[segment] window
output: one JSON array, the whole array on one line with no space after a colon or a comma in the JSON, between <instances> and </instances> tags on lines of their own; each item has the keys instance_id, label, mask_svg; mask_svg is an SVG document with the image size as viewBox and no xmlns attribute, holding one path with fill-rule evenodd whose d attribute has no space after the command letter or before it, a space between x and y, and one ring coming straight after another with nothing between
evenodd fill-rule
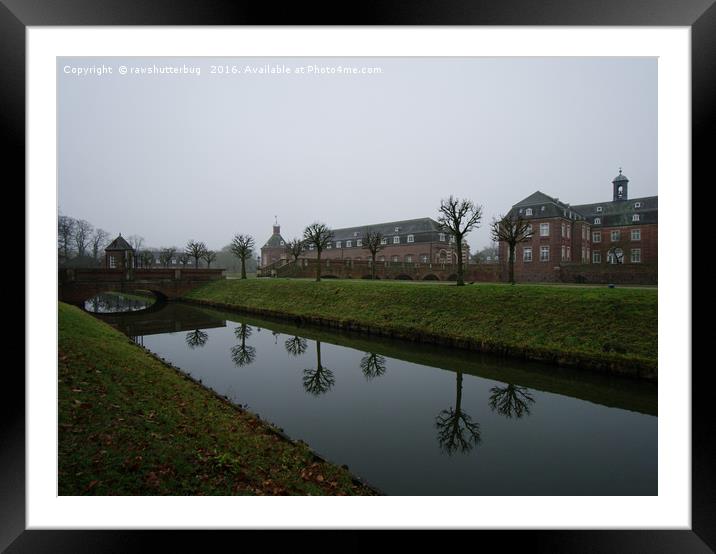
<instances>
[{"instance_id":1,"label":"window","mask_svg":"<svg viewBox=\"0 0 716 554\"><path fill-rule=\"evenodd\" d=\"M358 235L358 232L354 232L353 235L355 237L359 236Z\"/></svg>"},{"instance_id":2,"label":"window","mask_svg":"<svg viewBox=\"0 0 716 554\"><path fill-rule=\"evenodd\" d=\"M523 262L531 262L532 260L532 248L530 247L524 247L523 250Z\"/></svg>"},{"instance_id":3,"label":"window","mask_svg":"<svg viewBox=\"0 0 716 554\"><path fill-rule=\"evenodd\" d=\"M640 215L638 214L633 214L632 219L633 222L637 222L640 221Z\"/></svg>"},{"instance_id":4,"label":"window","mask_svg":"<svg viewBox=\"0 0 716 554\"><path fill-rule=\"evenodd\" d=\"M282 239L280 242L281 247L282 246L286 245L285 244L285 243Z\"/></svg>"},{"instance_id":5,"label":"window","mask_svg":"<svg viewBox=\"0 0 716 554\"><path fill-rule=\"evenodd\" d=\"M400 260L399 256L397 255L393 255L392 258L392 262L399 262Z\"/></svg>"},{"instance_id":6,"label":"window","mask_svg":"<svg viewBox=\"0 0 716 554\"><path fill-rule=\"evenodd\" d=\"M549 223L541 223L540 226L540 236L549 236Z\"/></svg>"},{"instance_id":7,"label":"window","mask_svg":"<svg viewBox=\"0 0 716 554\"><path fill-rule=\"evenodd\" d=\"M398 233L400 228L396 226L394 229L394 232L397 233Z\"/></svg>"},{"instance_id":8,"label":"window","mask_svg":"<svg viewBox=\"0 0 716 554\"><path fill-rule=\"evenodd\" d=\"M586 249L583 245L581 248L581 260L583 264L586 260Z\"/></svg>"},{"instance_id":9,"label":"window","mask_svg":"<svg viewBox=\"0 0 716 554\"><path fill-rule=\"evenodd\" d=\"M455 237L452 235L451 234L449 241L450 243L454 243L455 241Z\"/></svg>"},{"instance_id":10,"label":"window","mask_svg":"<svg viewBox=\"0 0 716 554\"><path fill-rule=\"evenodd\" d=\"M594 220L594 224L596 225L601 224L601 218L597 217L595 217Z\"/></svg>"},{"instance_id":11,"label":"window","mask_svg":"<svg viewBox=\"0 0 716 554\"><path fill-rule=\"evenodd\" d=\"M631 240L634 241L640 241L641 239L641 233L640 229L633 229L635 230L631 230Z\"/></svg>"},{"instance_id":12,"label":"window","mask_svg":"<svg viewBox=\"0 0 716 554\"><path fill-rule=\"evenodd\" d=\"M561 236L564 237L566 236L566 227L564 223L562 223L561 226Z\"/></svg>"},{"instance_id":13,"label":"window","mask_svg":"<svg viewBox=\"0 0 716 554\"><path fill-rule=\"evenodd\" d=\"M383 256L379 256L378 259L379 262L383 262L385 261L385 257Z\"/></svg>"},{"instance_id":14,"label":"window","mask_svg":"<svg viewBox=\"0 0 716 554\"><path fill-rule=\"evenodd\" d=\"M533 215L533 210L531 208L527 208L525 212L526 216L530 216Z\"/></svg>"},{"instance_id":15,"label":"window","mask_svg":"<svg viewBox=\"0 0 716 554\"><path fill-rule=\"evenodd\" d=\"M635 249L631 249L631 262L634 263L640 263L641 261L641 250L642 249L639 248Z\"/></svg>"},{"instance_id":16,"label":"window","mask_svg":"<svg viewBox=\"0 0 716 554\"><path fill-rule=\"evenodd\" d=\"M382 237L381 239L381 243L382 245L386 245L387 243L387 239L386 237Z\"/></svg>"},{"instance_id":17,"label":"window","mask_svg":"<svg viewBox=\"0 0 716 554\"><path fill-rule=\"evenodd\" d=\"M409 243L413 243L414 241L414 235L408 235L407 238L407 242Z\"/></svg>"},{"instance_id":18,"label":"window","mask_svg":"<svg viewBox=\"0 0 716 554\"><path fill-rule=\"evenodd\" d=\"M641 202L635 202L634 207L636 209L640 208L641 206Z\"/></svg>"},{"instance_id":19,"label":"window","mask_svg":"<svg viewBox=\"0 0 716 554\"><path fill-rule=\"evenodd\" d=\"M571 238L571 226L567 226L567 238Z\"/></svg>"},{"instance_id":20,"label":"window","mask_svg":"<svg viewBox=\"0 0 716 554\"><path fill-rule=\"evenodd\" d=\"M440 233L439 236L439 241L440 241L444 242L445 240L445 233Z\"/></svg>"},{"instance_id":21,"label":"window","mask_svg":"<svg viewBox=\"0 0 716 554\"><path fill-rule=\"evenodd\" d=\"M541 211L544 211L545 210L545 206L541 206Z\"/></svg>"},{"instance_id":22,"label":"window","mask_svg":"<svg viewBox=\"0 0 716 554\"><path fill-rule=\"evenodd\" d=\"M571 261L571 247L569 246L567 246L566 251L567 249L566 255L567 253L567 260L570 261Z\"/></svg>"},{"instance_id":23,"label":"window","mask_svg":"<svg viewBox=\"0 0 716 554\"><path fill-rule=\"evenodd\" d=\"M346 248L350 248L352 246L352 242L351 240L347 240L346 243Z\"/></svg>"},{"instance_id":24,"label":"window","mask_svg":"<svg viewBox=\"0 0 716 554\"><path fill-rule=\"evenodd\" d=\"M356 246L358 247L362 247L362 239L359 239L355 242L357 243Z\"/></svg>"},{"instance_id":25,"label":"window","mask_svg":"<svg viewBox=\"0 0 716 554\"><path fill-rule=\"evenodd\" d=\"M561 257L562 261L565 261L566 259L566 247L563 245L562 244L561 251Z\"/></svg>"},{"instance_id":26,"label":"window","mask_svg":"<svg viewBox=\"0 0 716 554\"><path fill-rule=\"evenodd\" d=\"M596 211L597 213L601 213L603 210L601 206L597 206L599 207L596 207Z\"/></svg>"},{"instance_id":27,"label":"window","mask_svg":"<svg viewBox=\"0 0 716 554\"><path fill-rule=\"evenodd\" d=\"M312 251L314 250L314 244L309 244L309 250Z\"/></svg>"},{"instance_id":28,"label":"window","mask_svg":"<svg viewBox=\"0 0 716 554\"><path fill-rule=\"evenodd\" d=\"M400 237L398 236L394 236L393 239L393 244L399 244L400 242Z\"/></svg>"},{"instance_id":29,"label":"window","mask_svg":"<svg viewBox=\"0 0 716 554\"><path fill-rule=\"evenodd\" d=\"M526 231L527 235L532 235L533 233L533 229L531 223L530 223L528 224L527 225L527 229Z\"/></svg>"},{"instance_id":30,"label":"window","mask_svg":"<svg viewBox=\"0 0 716 554\"><path fill-rule=\"evenodd\" d=\"M114 256L110 255L109 258L109 267L112 268L116 268L116 259Z\"/></svg>"},{"instance_id":31,"label":"window","mask_svg":"<svg viewBox=\"0 0 716 554\"><path fill-rule=\"evenodd\" d=\"M582 240L585 240L586 242L587 236L587 230L586 226L582 226L582 233L581 231L582 236Z\"/></svg>"},{"instance_id":32,"label":"window","mask_svg":"<svg viewBox=\"0 0 716 554\"><path fill-rule=\"evenodd\" d=\"M171 258L173 259L171 261L173 265L176 265L177 261L175 258Z\"/></svg>"},{"instance_id":33,"label":"window","mask_svg":"<svg viewBox=\"0 0 716 554\"><path fill-rule=\"evenodd\" d=\"M596 243L600 243L601 241L601 232L593 232L592 235L592 242Z\"/></svg>"},{"instance_id":34,"label":"window","mask_svg":"<svg viewBox=\"0 0 716 554\"><path fill-rule=\"evenodd\" d=\"M421 253L420 258L421 263L428 263L429 261L429 255L427 254L422 254Z\"/></svg>"},{"instance_id":35,"label":"window","mask_svg":"<svg viewBox=\"0 0 716 554\"><path fill-rule=\"evenodd\" d=\"M549 250L550 250L549 246L542 246L540 249L540 261L549 261Z\"/></svg>"},{"instance_id":36,"label":"window","mask_svg":"<svg viewBox=\"0 0 716 554\"><path fill-rule=\"evenodd\" d=\"M601 263L601 252L599 251L593 251L592 254L592 262L596 264Z\"/></svg>"},{"instance_id":37,"label":"window","mask_svg":"<svg viewBox=\"0 0 716 554\"><path fill-rule=\"evenodd\" d=\"M326 247L326 249L331 249L332 247L332 243L329 242ZM340 242L336 243L336 247L339 248L340 248Z\"/></svg>"},{"instance_id":38,"label":"window","mask_svg":"<svg viewBox=\"0 0 716 554\"><path fill-rule=\"evenodd\" d=\"M618 230L615 230L611 231L611 241L614 242L619 241L620 239L620 231Z\"/></svg>"},{"instance_id":39,"label":"window","mask_svg":"<svg viewBox=\"0 0 716 554\"><path fill-rule=\"evenodd\" d=\"M406 255L405 258L405 262L410 263L412 263L413 259L412 260L412 255Z\"/></svg>"},{"instance_id":40,"label":"window","mask_svg":"<svg viewBox=\"0 0 716 554\"><path fill-rule=\"evenodd\" d=\"M341 248L342 242L343 241L336 241L336 248Z\"/></svg>"}]
</instances>

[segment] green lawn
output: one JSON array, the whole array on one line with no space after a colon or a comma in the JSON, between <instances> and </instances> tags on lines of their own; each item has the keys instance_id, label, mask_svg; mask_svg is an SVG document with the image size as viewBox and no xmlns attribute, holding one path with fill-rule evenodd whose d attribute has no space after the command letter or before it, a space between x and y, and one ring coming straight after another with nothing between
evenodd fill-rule
<instances>
[{"instance_id":1,"label":"green lawn","mask_svg":"<svg viewBox=\"0 0 716 554\"><path fill-rule=\"evenodd\" d=\"M302 495L373 494L372 490L355 482L347 470L316 459L305 445L291 443L272 432L268 425L251 414L236 408L147 353L124 335L75 307L59 303L59 453L58 470L60 495L245 495L281 494Z\"/></svg>"},{"instance_id":2,"label":"green lawn","mask_svg":"<svg viewBox=\"0 0 716 554\"><path fill-rule=\"evenodd\" d=\"M553 362L568 366L587 367L656 379L657 357L657 289L526 285L478 284L462 287L431 284L360 280L328 280L254 279L215 281L192 291L185 297L189 300L266 315L282 315L320 324L357 329L416 340L447 343L497 353Z\"/></svg>"}]
</instances>

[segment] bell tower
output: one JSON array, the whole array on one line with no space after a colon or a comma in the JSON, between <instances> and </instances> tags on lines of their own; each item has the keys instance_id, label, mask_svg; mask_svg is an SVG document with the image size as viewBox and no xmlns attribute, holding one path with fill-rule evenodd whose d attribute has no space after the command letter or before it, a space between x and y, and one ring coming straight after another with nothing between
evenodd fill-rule
<instances>
[{"instance_id":1,"label":"bell tower","mask_svg":"<svg viewBox=\"0 0 716 554\"><path fill-rule=\"evenodd\" d=\"M622 174L622 170L623 169L619 168L619 175L614 178L612 182L613 184L613 200L617 201L628 200L628 184L629 180L626 176Z\"/></svg>"}]
</instances>

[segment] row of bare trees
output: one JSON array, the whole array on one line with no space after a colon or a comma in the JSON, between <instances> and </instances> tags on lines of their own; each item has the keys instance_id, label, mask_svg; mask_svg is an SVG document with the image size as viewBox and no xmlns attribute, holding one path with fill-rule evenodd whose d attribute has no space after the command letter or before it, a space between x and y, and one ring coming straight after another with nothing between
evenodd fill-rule
<instances>
[{"instance_id":1,"label":"row of bare trees","mask_svg":"<svg viewBox=\"0 0 716 554\"><path fill-rule=\"evenodd\" d=\"M100 228L96 228L88 221L81 219L77 219L64 215L58 215L58 254L62 265L73 261L77 263L99 263L104 249L109 242L110 236L108 232Z\"/></svg>"}]
</instances>

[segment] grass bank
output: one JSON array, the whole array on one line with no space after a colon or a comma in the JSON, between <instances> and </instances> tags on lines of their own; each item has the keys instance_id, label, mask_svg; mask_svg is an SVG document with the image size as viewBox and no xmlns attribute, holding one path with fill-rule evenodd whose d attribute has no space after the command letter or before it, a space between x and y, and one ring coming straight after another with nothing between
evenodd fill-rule
<instances>
[{"instance_id":1,"label":"grass bank","mask_svg":"<svg viewBox=\"0 0 716 554\"><path fill-rule=\"evenodd\" d=\"M462 287L394 282L327 280L320 282L284 279L215 280L189 293L185 299L195 302L258 314L289 317L301 321L425 342L442 344L570 366L631 375L652 380L657 380L657 289L570 287L528 285L478 284Z\"/></svg>"},{"instance_id":2,"label":"grass bank","mask_svg":"<svg viewBox=\"0 0 716 554\"><path fill-rule=\"evenodd\" d=\"M266 423L228 403L146 352L121 333L74 307L59 303L59 495L244 495L281 494L304 495L373 494L372 490L354 480L347 470L316 458L305 444L289 442Z\"/></svg>"}]
</instances>

